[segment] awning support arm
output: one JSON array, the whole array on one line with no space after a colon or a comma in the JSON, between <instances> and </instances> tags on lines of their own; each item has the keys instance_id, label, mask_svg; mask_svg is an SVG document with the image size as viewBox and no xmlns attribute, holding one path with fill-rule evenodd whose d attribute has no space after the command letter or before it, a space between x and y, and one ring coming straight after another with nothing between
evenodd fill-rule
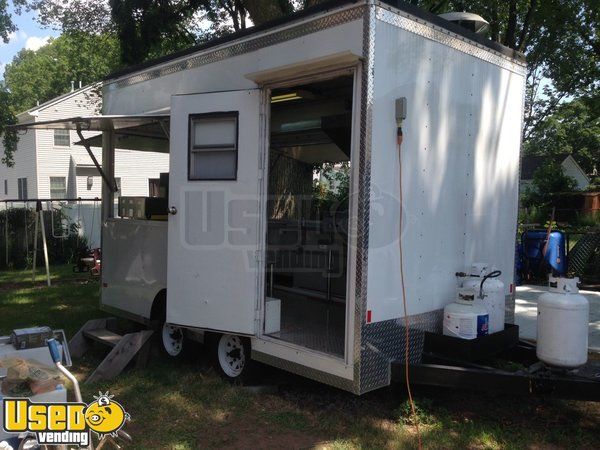
<instances>
[{"instance_id":1,"label":"awning support arm","mask_svg":"<svg viewBox=\"0 0 600 450\"><path fill-rule=\"evenodd\" d=\"M104 171L101 165L100 165L87 142L86 138L82 134L81 126L78 122L76 125L76 131L82 143L93 162L96 168L101 175L104 181L112 193L117 192L117 187L114 181L111 184L111 181Z\"/></svg>"},{"instance_id":2,"label":"awning support arm","mask_svg":"<svg viewBox=\"0 0 600 450\"><path fill-rule=\"evenodd\" d=\"M170 131L165 122L166 121L160 120L159 123L161 128L165 135L167 139L170 139Z\"/></svg>"}]
</instances>

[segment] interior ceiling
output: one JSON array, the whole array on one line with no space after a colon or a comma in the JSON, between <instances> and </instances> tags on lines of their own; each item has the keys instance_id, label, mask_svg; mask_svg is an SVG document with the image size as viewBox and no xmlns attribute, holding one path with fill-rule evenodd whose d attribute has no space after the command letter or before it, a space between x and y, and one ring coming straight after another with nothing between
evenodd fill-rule
<instances>
[{"instance_id":1,"label":"interior ceiling","mask_svg":"<svg viewBox=\"0 0 600 450\"><path fill-rule=\"evenodd\" d=\"M349 76L344 76L309 84L296 86L292 88L287 88L273 89L272 96L282 95L287 93L291 93L299 91L307 91L314 95L314 101L321 101L325 99L338 99L345 98L351 101L353 88L353 77ZM298 101L284 102L273 104L273 109L284 107L288 104L293 103ZM298 100L301 101L310 102L310 99Z\"/></svg>"},{"instance_id":2,"label":"interior ceiling","mask_svg":"<svg viewBox=\"0 0 600 450\"><path fill-rule=\"evenodd\" d=\"M272 96L284 95L296 92L302 94L307 92L306 98L280 102L272 104L272 118L271 149L292 158L308 163L349 161L351 148L351 117L353 86L353 78L346 76L291 88L272 90ZM286 126L306 123L306 128L287 131Z\"/></svg>"}]
</instances>

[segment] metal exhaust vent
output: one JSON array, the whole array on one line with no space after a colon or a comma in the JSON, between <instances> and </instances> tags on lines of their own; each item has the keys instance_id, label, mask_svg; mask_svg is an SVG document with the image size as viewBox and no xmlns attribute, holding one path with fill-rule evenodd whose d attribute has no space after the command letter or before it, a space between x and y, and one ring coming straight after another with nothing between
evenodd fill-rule
<instances>
[{"instance_id":1,"label":"metal exhaust vent","mask_svg":"<svg viewBox=\"0 0 600 450\"><path fill-rule=\"evenodd\" d=\"M448 13L440 14L439 17L447 20L479 34L483 34L487 31L489 27L489 23L484 19L480 16L476 14L467 12L450 12Z\"/></svg>"}]
</instances>

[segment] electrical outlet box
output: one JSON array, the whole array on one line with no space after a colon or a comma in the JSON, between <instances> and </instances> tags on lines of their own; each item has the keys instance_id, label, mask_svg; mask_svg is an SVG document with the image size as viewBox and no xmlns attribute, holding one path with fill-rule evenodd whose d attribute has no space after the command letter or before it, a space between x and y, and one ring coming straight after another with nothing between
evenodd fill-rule
<instances>
[{"instance_id":1,"label":"electrical outlet box","mask_svg":"<svg viewBox=\"0 0 600 450\"><path fill-rule=\"evenodd\" d=\"M396 120L399 121L406 119L407 111L407 101L406 97L401 97L396 99L395 104Z\"/></svg>"}]
</instances>

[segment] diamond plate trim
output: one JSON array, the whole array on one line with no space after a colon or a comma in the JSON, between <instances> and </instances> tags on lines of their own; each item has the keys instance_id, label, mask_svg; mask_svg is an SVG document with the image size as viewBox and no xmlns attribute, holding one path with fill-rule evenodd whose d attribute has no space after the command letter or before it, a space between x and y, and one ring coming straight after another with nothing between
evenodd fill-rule
<instances>
[{"instance_id":1,"label":"diamond plate trim","mask_svg":"<svg viewBox=\"0 0 600 450\"><path fill-rule=\"evenodd\" d=\"M355 390L360 392L363 337L363 328L366 316L369 230L370 198L372 117L374 72L375 32L375 8L373 4L369 4L366 8L363 23L363 59L361 85L360 147L359 158L359 180L356 252L355 301L354 334L354 374Z\"/></svg>"},{"instance_id":2,"label":"diamond plate trim","mask_svg":"<svg viewBox=\"0 0 600 450\"><path fill-rule=\"evenodd\" d=\"M116 87L124 87L178 72L198 67L257 50L319 31L359 19L363 17L365 7L361 6L343 10L335 13L320 17L308 22L304 22L295 26L241 42L231 44L193 56L188 56L179 61L122 79L107 83Z\"/></svg>"},{"instance_id":3,"label":"diamond plate trim","mask_svg":"<svg viewBox=\"0 0 600 450\"><path fill-rule=\"evenodd\" d=\"M404 318L399 318L371 324L367 324L363 326L362 360L360 378L360 394L389 385L391 381L391 361L404 359L406 344ZM409 316L409 362L414 364L421 362L424 345L425 331L442 333L443 309L426 313Z\"/></svg>"},{"instance_id":4,"label":"diamond plate trim","mask_svg":"<svg viewBox=\"0 0 600 450\"><path fill-rule=\"evenodd\" d=\"M252 359L277 368L308 378L327 384L331 386L358 394L355 383L351 380L346 379L315 369L296 363L285 360L265 353L252 350Z\"/></svg>"},{"instance_id":5,"label":"diamond plate trim","mask_svg":"<svg viewBox=\"0 0 600 450\"><path fill-rule=\"evenodd\" d=\"M391 10L381 7L377 7L376 16L378 20L416 34L447 46L462 52L516 73L522 75L526 75L526 65L516 61L500 53L476 43L449 31L431 24L401 11L395 9Z\"/></svg>"}]
</instances>

